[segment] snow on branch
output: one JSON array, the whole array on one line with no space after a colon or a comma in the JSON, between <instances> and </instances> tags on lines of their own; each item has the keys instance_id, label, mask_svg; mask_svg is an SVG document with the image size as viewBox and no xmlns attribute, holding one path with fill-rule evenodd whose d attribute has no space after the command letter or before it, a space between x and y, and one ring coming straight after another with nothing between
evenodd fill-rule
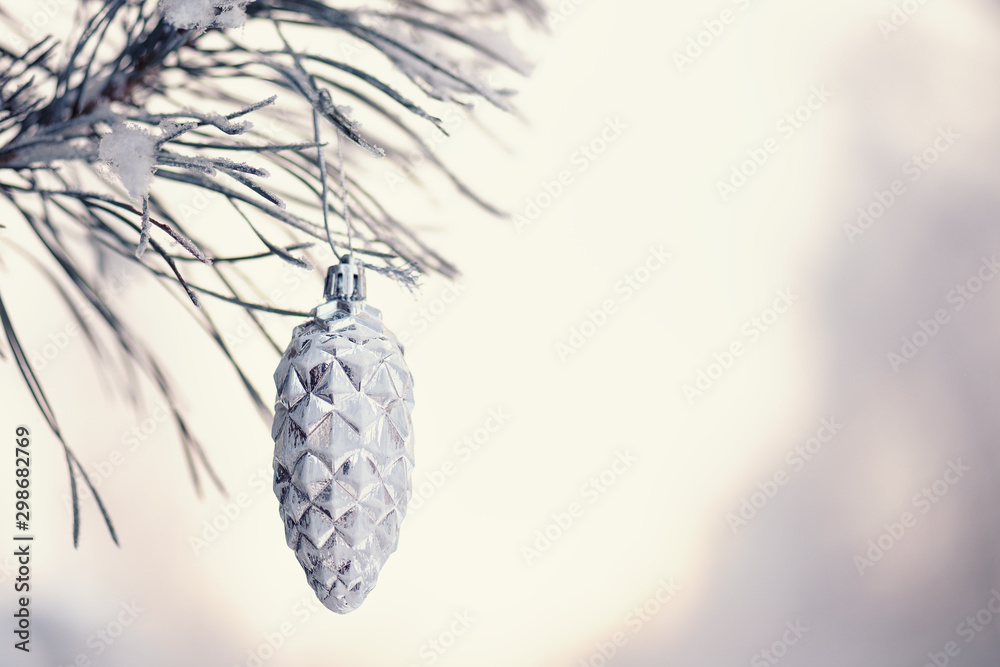
<instances>
[{"instance_id":1,"label":"snow on branch","mask_svg":"<svg viewBox=\"0 0 1000 667\"><path fill-rule=\"evenodd\" d=\"M153 179L156 159L156 140L148 130L138 125L122 123L114 127L102 138L99 148L99 157L117 178L133 201L143 200L147 194Z\"/></svg>"},{"instance_id":2,"label":"snow on branch","mask_svg":"<svg viewBox=\"0 0 1000 667\"><path fill-rule=\"evenodd\" d=\"M254 0L160 0L160 8L166 21L177 28L186 29L203 29L211 27L224 28L233 28L242 26L247 21L246 6Z\"/></svg>"}]
</instances>

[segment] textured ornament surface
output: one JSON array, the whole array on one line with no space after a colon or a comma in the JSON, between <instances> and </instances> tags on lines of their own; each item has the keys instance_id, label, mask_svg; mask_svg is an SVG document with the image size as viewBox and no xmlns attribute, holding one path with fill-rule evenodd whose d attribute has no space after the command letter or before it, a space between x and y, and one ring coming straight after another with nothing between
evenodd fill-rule
<instances>
[{"instance_id":1,"label":"textured ornament surface","mask_svg":"<svg viewBox=\"0 0 1000 667\"><path fill-rule=\"evenodd\" d=\"M413 407L413 382L397 340L383 325L376 310L360 304L327 321L312 320L297 327L274 376L277 394L272 434L274 441L274 492L278 498L288 546L294 550L313 590L326 607L341 614L357 609L373 588L384 562L397 547L399 531L411 494L411 473L414 462L411 411Z\"/></svg>"}]
</instances>

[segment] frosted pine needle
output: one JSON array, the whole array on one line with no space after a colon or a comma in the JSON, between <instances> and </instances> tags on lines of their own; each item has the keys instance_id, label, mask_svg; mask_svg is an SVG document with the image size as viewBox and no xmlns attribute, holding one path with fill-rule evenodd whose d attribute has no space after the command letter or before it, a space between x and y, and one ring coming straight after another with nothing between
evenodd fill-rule
<instances>
[{"instance_id":1,"label":"frosted pine needle","mask_svg":"<svg viewBox=\"0 0 1000 667\"><path fill-rule=\"evenodd\" d=\"M141 259L145 251L148 247L149 243L151 228L151 221L150 217L148 196L144 196L143 201L141 224L140 239L135 254L136 258Z\"/></svg>"}]
</instances>

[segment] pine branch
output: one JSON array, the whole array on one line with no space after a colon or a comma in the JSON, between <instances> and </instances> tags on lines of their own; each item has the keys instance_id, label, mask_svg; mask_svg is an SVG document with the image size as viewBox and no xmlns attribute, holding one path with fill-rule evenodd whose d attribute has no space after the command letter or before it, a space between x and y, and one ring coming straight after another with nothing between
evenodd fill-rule
<instances>
[{"instance_id":1,"label":"pine branch","mask_svg":"<svg viewBox=\"0 0 1000 667\"><path fill-rule=\"evenodd\" d=\"M418 127L446 133L443 121L428 109L429 104L471 105L476 99L510 111L509 92L487 84L478 73L484 67L500 67L524 74L528 69L499 33L485 30L514 14L540 25L545 12L537 0L469 0L465 9L446 11L429 2L400 1L392 12L342 8L319 0L260 0L230 3L186 26L170 20L184 0L107 0L81 4L82 22L70 37L46 36L22 51L0 43L0 192L45 250L30 262L53 285L98 359L111 359L94 324L84 322L78 302L93 310L124 360L132 397L139 370L168 402L195 490L201 494L201 469L221 492L224 487L177 406L176 394L154 352L146 347L113 306L100 297L99 281L67 237L81 231L94 251L115 256L158 279L175 297L187 302L200 325L229 363L262 417L271 414L216 325L209 307L240 307L276 352L281 350L265 329L262 314L303 317L304 313L245 298L236 287L246 281L239 267L276 259L304 269L314 266L305 253L315 243L327 243L327 230L317 222L324 180L341 177L315 153L324 147L304 121L285 123L298 136L278 141L253 126L287 111L320 117L331 140L339 135L365 152L348 156L345 203L331 199L327 211L338 225L328 232L334 247L346 247L348 217L353 221L354 251L365 266L412 289L422 272L456 276L456 268L428 246L354 175L352 160L389 159L417 151L463 195L494 216L502 213L475 193L433 153ZM190 229L171 213L171 200L157 194L165 186L224 197L261 246L260 252L216 252L200 227ZM65 450L73 501L75 545L79 536L78 477L91 489L114 542L118 542L108 512L56 423L55 412L16 335L11 314L0 299L0 317L8 347L39 410ZM378 51L413 88L416 95L337 58L298 49L284 34L318 31ZM248 44L241 32L218 29L239 23L244 12L247 22L272 29L274 45ZM249 80L268 97L246 100L239 91ZM181 247L177 254L162 246L164 236ZM278 231L292 241L279 243L271 237ZM225 109L203 108L206 100ZM275 187L264 183L280 173ZM384 127L374 134L361 127Z\"/></svg>"}]
</instances>

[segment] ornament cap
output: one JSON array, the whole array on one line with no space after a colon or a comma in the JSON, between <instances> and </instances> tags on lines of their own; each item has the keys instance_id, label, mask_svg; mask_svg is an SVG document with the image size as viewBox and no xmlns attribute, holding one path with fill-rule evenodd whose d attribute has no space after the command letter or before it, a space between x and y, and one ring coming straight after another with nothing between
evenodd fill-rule
<instances>
[{"instance_id":1,"label":"ornament cap","mask_svg":"<svg viewBox=\"0 0 1000 667\"><path fill-rule=\"evenodd\" d=\"M327 301L341 300L352 301L363 301L366 297L366 280L363 266L354 262L353 256L349 254L341 257L339 264L329 267L326 279L324 294Z\"/></svg>"},{"instance_id":2,"label":"ornament cap","mask_svg":"<svg viewBox=\"0 0 1000 667\"><path fill-rule=\"evenodd\" d=\"M324 288L325 303L314 309L311 316L320 321L332 321L347 315L356 315L362 312L378 321L381 317L381 312L366 303L366 283L364 266L355 262L351 255L343 255L339 264L329 267Z\"/></svg>"}]
</instances>

